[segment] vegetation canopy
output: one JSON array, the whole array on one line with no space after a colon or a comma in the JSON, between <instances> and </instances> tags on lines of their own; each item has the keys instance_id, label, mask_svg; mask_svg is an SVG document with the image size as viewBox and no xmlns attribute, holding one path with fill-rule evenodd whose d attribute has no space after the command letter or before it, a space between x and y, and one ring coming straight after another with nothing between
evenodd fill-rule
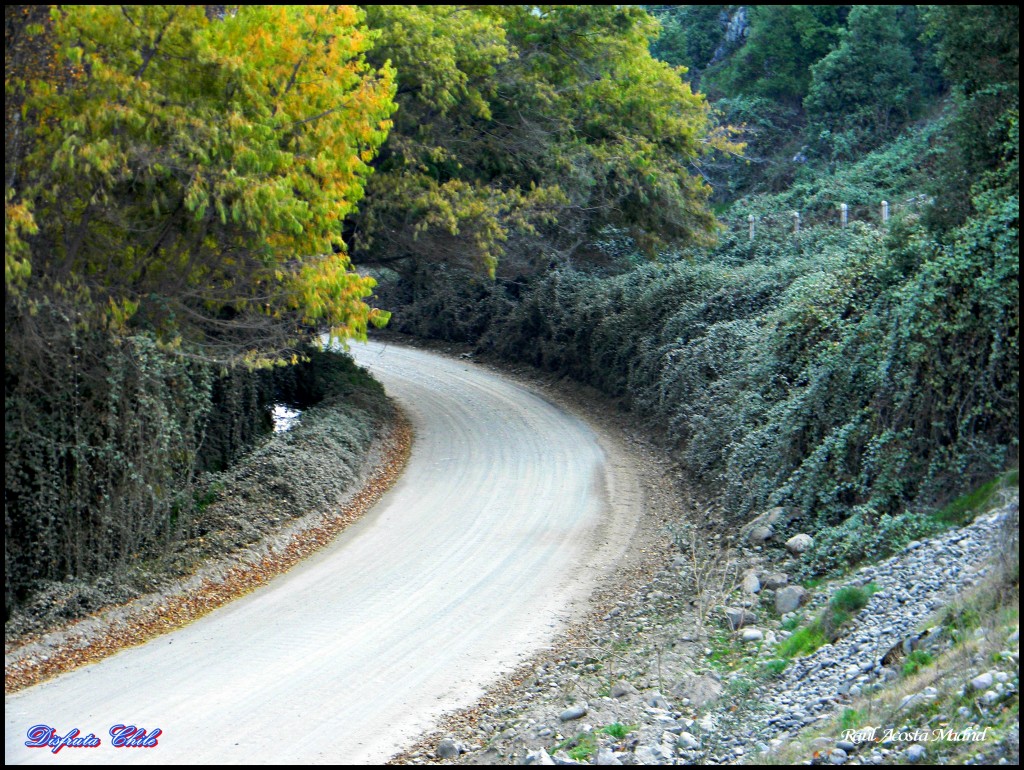
<instances>
[{"instance_id":1,"label":"vegetation canopy","mask_svg":"<svg viewBox=\"0 0 1024 770\"><path fill-rule=\"evenodd\" d=\"M355 254L362 264L391 267L408 276L446 266L468 267L494 275L503 259L506 275L546 268L551 261L595 260L600 231L609 226L624 228L648 254L666 244L710 243L717 229L706 204L710 190L700 172L700 160L713 150L739 151L710 120L707 102L684 81L685 69L655 60L648 51L658 25L640 8L624 6L367 6L367 24L381 35L369 59L378 65L390 60L399 72L395 126L377 161L365 204L352 223Z\"/></svg>"},{"instance_id":2,"label":"vegetation canopy","mask_svg":"<svg viewBox=\"0 0 1024 770\"><path fill-rule=\"evenodd\" d=\"M373 40L354 7L237 7L213 15L196 6L76 6L54 10L45 27L25 30L40 35L55 63L43 77L15 65L7 78L7 92L20 100L21 136L7 169L7 289L31 304L38 295L69 298L83 321L152 332L166 342L181 337L213 359L264 356L296 345L302 329L324 323L339 337L363 337L368 323L383 323L387 316L365 304L374 282L352 271L342 238L342 223L360 201L372 158L388 133L395 76L390 66L371 67L364 58Z\"/></svg>"}]
</instances>

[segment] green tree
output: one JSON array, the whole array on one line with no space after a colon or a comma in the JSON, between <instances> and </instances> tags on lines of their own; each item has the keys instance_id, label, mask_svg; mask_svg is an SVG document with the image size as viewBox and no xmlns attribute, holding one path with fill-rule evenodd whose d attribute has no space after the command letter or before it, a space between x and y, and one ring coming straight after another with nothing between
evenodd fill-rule
<instances>
[{"instance_id":1,"label":"green tree","mask_svg":"<svg viewBox=\"0 0 1024 770\"><path fill-rule=\"evenodd\" d=\"M728 18L728 6L706 5L682 5L678 6L643 6L647 11L659 21L661 28L658 37L650 43L651 53L657 59L674 66L683 66L687 68L690 81L696 88L701 73L712 63L720 47L725 43L726 22Z\"/></svg>"},{"instance_id":2,"label":"green tree","mask_svg":"<svg viewBox=\"0 0 1024 770\"><path fill-rule=\"evenodd\" d=\"M809 135L835 157L849 159L855 154L871 149L891 139L919 114L924 104L927 82L922 72L921 48L917 41L922 29L917 8L910 6L855 6L850 14L837 47L810 68L812 79L804 104L807 114Z\"/></svg>"},{"instance_id":3,"label":"green tree","mask_svg":"<svg viewBox=\"0 0 1024 770\"><path fill-rule=\"evenodd\" d=\"M605 6L547 6L525 7L368 6L368 22L380 35L373 62L393 61L399 77L397 124L383 150L352 234L358 262L396 266L406 273L440 264L476 267L493 275L501 257L509 270L544 266L552 259L586 256L604 225L624 228L651 251L660 241L706 242L715 224L705 205L708 189L693 165L715 145L725 145L709 124L706 102L683 82L682 72L651 58L647 48L658 27L648 15L637 8Z\"/></svg>"},{"instance_id":4,"label":"green tree","mask_svg":"<svg viewBox=\"0 0 1024 770\"><path fill-rule=\"evenodd\" d=\"M941 180L932 191L937 201L931 217L942 229L962 224L976 209L972 188L1006 167L1016 153L1008 153L1019 117L1019 6L929 6L926 12L927 35L934 42L937 60L952 89L954 109L936 176Z\"/></svg>"},{"instance_id":5,"label":"green tree","mask_svg":"<svg viewBox=\"0 0 1024 770\"><path fill-rule=\"evenodd\" d=\"M44 295L74 298L75 309L97 308L103 321L119 328L148 329L170 342L179 337L204 355L222 360L270 356L292 348L316 325L327 325L340 337L361 337L369 322L383 322L386 316L364 304L374 283L350 270L341 227L360 199L374 154L387 135L394 85L390 67L371 68L364 57L372 42L355 7L240 7L218 15L186 6L77 6L53 11L50 38L63 63L55 78L39 78L30 73L7 73L7 91L24 94L26 152L15 170L8 169L6 239L17 261L6 265L8 297Z\"/></svg>"},{"instance_id":6,"label":"green tree","mask_svg":"<svg viewBox=\"0 0 1024 770\"><path fill-rule=\"evenodd\" d=\"M709 92L717 96L758 96L781 101L792 107L799 107L811 84L811 66L827 55L839 42L840 36L851 6L786 6L767 5L751 7L746 43L721 67L708 72L704 82Z\"/></svg>"}]
</instances>

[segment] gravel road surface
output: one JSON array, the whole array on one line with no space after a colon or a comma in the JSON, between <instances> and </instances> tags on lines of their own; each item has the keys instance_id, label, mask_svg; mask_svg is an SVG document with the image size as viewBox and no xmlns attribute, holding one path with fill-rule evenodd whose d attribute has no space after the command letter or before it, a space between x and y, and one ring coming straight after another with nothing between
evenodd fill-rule
<instances>
[{"instance_id":1,"label":"gravel road surface","mask_svg":"<svg viewBox=\"0 0 1024 770\"><path fill-rule=\"evenodd\" d=\"M353 345L357 361L372 371L407 413L417 434L405 475L366 517L343 532L333 544L267 586L171 634L5 699L5 763L378 763L397 753L445 712L474 702L493 679L548 644L565 623L583 614L592 589L620 560L640 516L640 493L632 463L610 438L525 388L472 363L393 345ZM26 732L35 725L51 726L60 737L75 729L102 740L98 748L26 748ZM160 732L155 748L114 747L108 732L114 725L131 725Z\"/></svg>"}]
</instances>

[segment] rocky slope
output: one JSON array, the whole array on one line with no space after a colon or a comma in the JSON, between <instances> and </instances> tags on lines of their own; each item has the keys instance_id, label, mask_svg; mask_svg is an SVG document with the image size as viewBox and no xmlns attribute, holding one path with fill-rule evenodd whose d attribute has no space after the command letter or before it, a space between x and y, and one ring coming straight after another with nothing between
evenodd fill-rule
<instances>
[{"instance_id":1,"label":"rocky slope","mask_svg":"<svg viewBox=\"0 0 1024 770\"><path fill-rule=\"evenodd\" d=\"M1018 506L1017 497L966 526L908 546L902 553L807 592L786 584L796 558L782 549L751 545L751 527L732 535L713 535L699 524L675 537L685 551L647 583L596 622L583 646L577 640L496 691L477 709L452 716L445 728L394 760L402 763L453 762L476 764L670 764L759 762L881 764L896 762L1013 763L1019 758L1019 663L1017 571ZM838 622L834 641L800 657L786 651L787 641L822 618L843 588L866 598L867 605Z\"/></svg>"}]
</instances>

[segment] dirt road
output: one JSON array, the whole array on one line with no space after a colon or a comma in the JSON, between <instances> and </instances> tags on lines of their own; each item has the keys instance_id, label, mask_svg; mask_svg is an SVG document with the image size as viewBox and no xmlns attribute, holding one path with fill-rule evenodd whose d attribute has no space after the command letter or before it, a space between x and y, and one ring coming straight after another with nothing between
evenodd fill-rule
<instances>
[{"instance_id":1,"label":"dirt road","mask_svg":"<svg viewBox=\"0 0 1024 770\"><path fill-rule=\"evenodd\" d=\"M583 605L594 584L620 557L639 518L640 494L630 461L591 427L525 388L469 362L391 345L353 345L357 360L381 380L412 421L417 436L405 474L368 516L342 533L335 543L266 587L174 633L5 699L5 763L379 763L396 753L446 711L474 702L489 682L547 644ZM95 734L99 747L26 748L27 732L37 724L53 728L55 736ZM159 733L152 748L112 746L111 727L128 724Z\"/></svg>"}]
</instances>

